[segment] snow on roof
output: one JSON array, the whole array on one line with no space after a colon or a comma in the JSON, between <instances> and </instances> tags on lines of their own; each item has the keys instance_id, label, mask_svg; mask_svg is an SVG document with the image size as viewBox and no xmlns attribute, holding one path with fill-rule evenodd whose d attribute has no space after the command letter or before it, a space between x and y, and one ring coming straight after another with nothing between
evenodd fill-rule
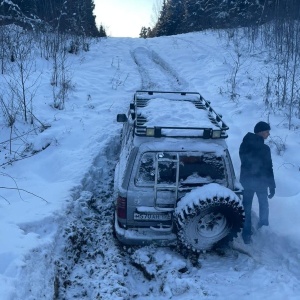
<instances>
[{"instance_id":1,"label":"snow on roof","mask_svg":"<svg viewBox=\"0 0 300 300\"><path fill-rule=\"evenodd\" d=\"M209 111L202 109L198 109L193 102L188 101L176 100L172 100L161 98L156 98L148 101L147 105L144 107L139 107L138 112L147 119L146 123L143 125L150 126L175 127L202 127L207 128L218 129L218 127L211 122L209 118Z\"/></svg>"}]
</instances>

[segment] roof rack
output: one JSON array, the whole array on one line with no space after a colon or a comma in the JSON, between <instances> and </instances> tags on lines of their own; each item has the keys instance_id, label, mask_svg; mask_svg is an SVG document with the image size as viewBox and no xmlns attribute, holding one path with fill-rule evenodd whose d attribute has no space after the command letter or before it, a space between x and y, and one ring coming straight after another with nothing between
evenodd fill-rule
<instances>
[{"instance_id":1,"label":"roof rack","mask_svg":"<svg viewBox=\"0 0 300 300\"><path fill-rule=\"evenodd\" d=\"M138 90L134 95L133 103L131 103L129 113L134 123L134 134L138 136L153 137L173 137L202 138L206 139L215 138L228 138L227 131L229 128L222 119L222 115L218 114L211 106L209 101L205 100L198 92L178 92L148 91Z\"/></svg>"}]
</instances>

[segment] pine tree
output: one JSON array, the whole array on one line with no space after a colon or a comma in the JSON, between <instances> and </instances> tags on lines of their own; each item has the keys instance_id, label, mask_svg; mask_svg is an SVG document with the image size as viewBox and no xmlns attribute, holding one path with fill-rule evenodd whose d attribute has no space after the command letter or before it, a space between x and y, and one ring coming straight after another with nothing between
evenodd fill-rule
<instances>
[{"instance_id":1,"label":"pine tree","mask_svg":"<svg viewBox=\"0 0 300 300\"><path fill-rule=\"evenodd\" d=\"M102 24L101 24L99 28L99 37L107 37L106 31Z\"/></svg>"},{"instance_id":2,"label":"pine tree","mask_svg":"<svg viewBox=\"0 0 300 300\"><path fill-rule=\"evenodd\" d=\"M161 9L159 17L157 22L153 29L153 34L156 36L162 36L167 35L165 26L167 15L167 2L168 1L164 0L162 5L162 9Z\"/></svg>"},{"instance_id":3,"label":"pine tree","mask_svg":"<svg viewBox=\"0 0 300 300\"><path fill-rule=\"evenodd\" d=\"M139 35L140 38L147 38L148 36L148 31L146 27L142 27Z\"/></svg>"},{"instance_id":4,"label":"pine tree","mask_svg":"<svg viewBox=\"0 0 300 300\"><path fill-rule=\"evenodd\" d=\"M204 6L207 3L204 1L186 0L185 2L185 6L184 31L187 32L200 30L204 30L202 29L205 28L204 24L208 24L209 20L205 11Z\"/></svg>"},{"instance_id":5,"label":"pine tree","mask_svg":"<svg viewBox=\"0 0 300 300\"><path fill-rule=\"evenodd\" d=\"M166 19L165 25L164 23L166 35L173 35L179 33L180 33L183 21L185 11L184 2L183 0L168 0Z\"/></svg>"}]
</instances>

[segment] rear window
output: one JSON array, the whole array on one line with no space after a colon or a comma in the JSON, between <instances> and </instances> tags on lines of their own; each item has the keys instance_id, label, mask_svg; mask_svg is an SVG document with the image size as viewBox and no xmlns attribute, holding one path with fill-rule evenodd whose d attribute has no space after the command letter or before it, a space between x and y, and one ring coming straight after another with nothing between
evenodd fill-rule
<instances>
[{"instance_id":1,"label":"rear window","mask_svg":"<svg viewBox=\"0 0 300 300\"><path fill-rule=\"evenodd\" d=\"M168 152L160 153L148 152L143 154L140 163L136 179L136 184L142 186L153 186L155 182L156 166L157 161L157 180L158 184L171 184L176 182L176 177L177 167L179 167L179 186L186 187L200 186L206 184L215 182L226 186L226 180L224 160L222 156L218 156L214 153L192 153L188 154L184 153L176 153Z\"/></svg>"},{"instance_id":2,"label":"rear window","mask_svg":"<svg viewBox=\"0 0 300 300\"><path fill-rule=\"evenodd\" d=\"M136 184L139 185L152 185L154 184L155 176L155 153L151 152L143 153L140 163L137 176L136 179Z\"/></svg>"}]
</instances>

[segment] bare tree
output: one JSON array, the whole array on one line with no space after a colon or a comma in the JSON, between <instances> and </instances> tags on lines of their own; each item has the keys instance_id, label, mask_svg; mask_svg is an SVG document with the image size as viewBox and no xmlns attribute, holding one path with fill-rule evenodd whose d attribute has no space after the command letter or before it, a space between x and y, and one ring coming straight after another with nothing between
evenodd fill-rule
<instances>
[{"instance_id":1,"label":"bare tree","mask_svg":"<svg viewBox=\"0 0 300 300\"><path fill-rule=\"evenodd\" d=\"M7 31L5 26L0 26L0 51L1 69L1 74L4 74L5 69L6 65L6 63L8 60L7 46L9 37L7 34Z\"/></svg>"},{"instance_id":2,"label":"bare tree","mask_svg":"<svg viewBox=\"0 0 300 300\"><path fill-rule=\"evenodd\" d=\"M13 37L8 46L11 54L13 58L6 76L4 77L8 88L14 98L18 101L20 110L22 111L25 122L33 123L34 115L33 116L32 106L33 108L32 102L35 96L38 85L38 81L40 76L41 75L36 73L35 65L35 61L32 56L33 43L33 39L31 35L20 30L16 30L12 32Z\"/></svg>"},{"instance_id":3,"label":"bare tree","mask_svg":"<svg viewBox=\"0 0 300 300\"><path fill-rule=\"evenodd\" d=\"M156 0L156 1L153 5L151 19L151 24L152 28L156 25L158 20L160 16L160 14L163 4L163 0Z\"/></svg>"},{"instance_id":4,"label":"bare tree","mask_svg":"<svg viewBox=\"0 0 300 300\"><path fill-rule=\"evenodd\" d=\"M12 152L12 148L13 132L17 116L19 109L17 105L16 107L13 96L6 102L3 98L3 97L1 94L0 99L0 104L1 110L5 119L7 125L10 129L9 147L9 151L10 155ZM4 91L2 91L2 95L3 93L4 95Z\"/></svg>"},{"instance_id":5,"label":"bare tree","mask_svg":"<svg viewBox=\"0 0 300 300\"><path fill-rule=\"evenodd\" d=\"M299 43L300 33L300 27L297 21L294 24L293 44L293 48L291 60L291 64L290 77L291 75L290 84L290 91L288 107L289 107L289 111L288 115L289 119L289 129L291 129L291 125L293 115L294 107L298 106L299 108L299 87L298 83L300 78L299 70L300 58L300 47Z\"/></svg>"},{"instance_id":6,"label":"bare tree","mask_svg":"<svg viewBox=\"0 0 300 300\"><path fill-rule=\"evenodd\" d=\"M273 44L269 49L273 55L275 60L276 70L271 72L276 75L270 76L273 82L268 82L269 87L273 85L274 91L270 90L269 95L273 93L274 105L273 105L271 96L268 102L269 107L276 107L283 110L288 120L288 126L290 130L292 126L292 118L297 115L299 119L299 96L300 98L299 89L300 71L299 67L300 63L300 46L299 42L300 34L300 27L299 23L293 20L285 20L280 23L274 22L273 25L273 30L275 38L273 40ZM280 41L280 45L277 45L278 41Z\"/></svg>"},{"instance_id":7,"label":"bare tree","mask_svg":"<svg viewBox=\"0 0 300 300\"><path fill-rule=\"evenodd\" d=\"M71 48L67 48L68 40L66 35L63 36L59 33L57 33L56 38L55 46L55 50L53 53L53 65L51 82L53 95L54 107L61 110L64 109L66 100L69 92L72 88L72 84L70 72L68 62L68 58L67 56L70 51L67 50Z\"/></svg>"},{"instance_id":8,"label":"bare tree","mask_svg":"<svg viewBox=\"0 0 300 300\"><path fill-rule=\"evenodd\" d=\"M234 50L234 54L229 56L231 56L231 62L232 66L230 75L228 79L227 80L228 88L228 92L232 101L238 101L239 94L237 93L238 81L238 74L241 70L242 67L245 62L246 61L242 61L242 53L244 52L243 45L243 44L239 30L235 30L229 29L227 32L228 38L228 42L233 44Z\"/></svg>"}]
</instances>

